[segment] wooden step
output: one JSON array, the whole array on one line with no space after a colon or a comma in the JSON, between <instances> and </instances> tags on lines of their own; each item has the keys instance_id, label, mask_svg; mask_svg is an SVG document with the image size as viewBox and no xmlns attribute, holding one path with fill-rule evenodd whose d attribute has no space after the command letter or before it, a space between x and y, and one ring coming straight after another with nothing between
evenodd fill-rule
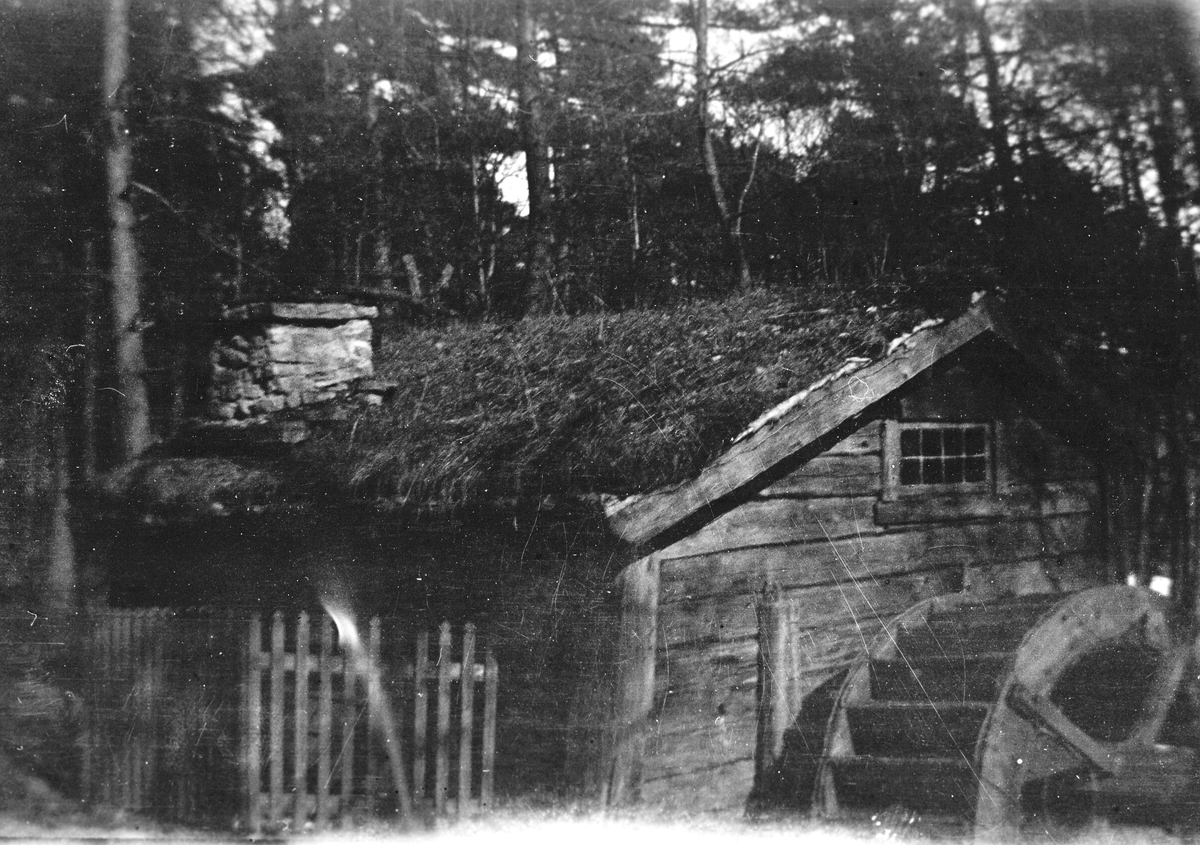
<instances>
[{"instance_id":1,"label":"wooden step","mask_svg":"<svg viewBox=\"0 0 1200 845\"><path fill-rule=\"evenodd\" d=\"M961 758L890 758L857 755L830 759L838 806L852 812L856 809L873 808L877 811L894 806L905 807L921 813L936 813L943 816L966 816L973 813L977 789L977 777L971 765Z\"/></svg>"},{"instance_id":2,"label":"wooden step","mask_svg":"<svg viewBox=\"0 0 1200 845\"><path fill-rule=\"evenodd\" d=\"M848 706L847 713L852 743L856 754L886 757L945 757L962 756L968 760L972 758L975 744L984 720L991 706L989 702L943 702L878 701Z\"/></svg>"},{"instance_id":3,"label":"wooden step","mask_svg":"<svg viewBox=\"0 0 1200 845\"><path fill-rule=\"evenodd\" d=\"M1052 607L1062 601L1064 596L1060 594L1034 594L958 604L950 609L932 612L926 617L932 620L964 618L982 623L1011 620L1019 620L1028 625L1034 623Z\"/></svg>"},{"instance_id":4,"label":"wooden step","mask_svg":"<svg viewBox=\"0 0 1200 845\"><path fill-rule=\"evenodd\" d=\"M901 654L911 660L939 656L952 658L1015 650L1030 628L1030 624L1018 619L1007 621L985 621L973 622L967 619L942 619L920 621L901 629L896 636L896 645Z\"/></svg>"},{"instance_id":5,"label":"wooden step","mask_svg":"<svg viewBox=\"0 0 1200 845\"><path fill-rule=\"evenodd\" d=\"M952 701L989 701L994 699L1010 656L1009 652L988 652L978 655L949 657L942 655L870 661L872 697L878 700L915 701L939 700Z\"/></svg>"}]
</instances>

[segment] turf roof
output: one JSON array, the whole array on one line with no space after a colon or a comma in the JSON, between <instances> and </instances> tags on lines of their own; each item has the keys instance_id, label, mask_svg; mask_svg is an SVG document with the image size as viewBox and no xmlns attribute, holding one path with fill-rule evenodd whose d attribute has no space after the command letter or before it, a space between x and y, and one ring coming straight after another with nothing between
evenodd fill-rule
<instances>
[{"instance_id":1,"label":"turf roof","mask_svg":"<svg viewBox=\"0 0 1200 845\"><path fill-rule=\"evenodd\" d=\"M491 502L645 491L693 477L761 412L801 390L852 357L880 357L891 338L913 327L923 316L913 310L873 304L859 295L759 291L718 301L698 302L675 308L575 317L545 317L510 323L458 324L407 332L385 340L375 366L379 376L399 383L394 400L383 408L364 411L344 432L328 434L299 450L289 486L306 485L311 492L363 498L405 508L451 509Z\"/></svg>"}]
</instances>

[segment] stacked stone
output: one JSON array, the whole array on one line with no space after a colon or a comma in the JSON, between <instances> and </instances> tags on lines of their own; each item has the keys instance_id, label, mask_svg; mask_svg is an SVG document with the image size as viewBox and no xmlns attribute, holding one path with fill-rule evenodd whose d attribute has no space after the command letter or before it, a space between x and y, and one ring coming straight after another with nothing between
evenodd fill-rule
<instances>
[{"instance_id":1,"label":"stacked stone","mask_svg":"<svg viewBox=\"0 0 1200 845\"><path fill-rule=\"evenodd\" d=\"M339 303L254 303L225 309L221 331L210 352L211 382L208 393L207 417L222 421L244 420L288 409L325 402L347 393L355 382L373 376L371 318L377 317L377 308Z\"/></svg>"}]
</instances>

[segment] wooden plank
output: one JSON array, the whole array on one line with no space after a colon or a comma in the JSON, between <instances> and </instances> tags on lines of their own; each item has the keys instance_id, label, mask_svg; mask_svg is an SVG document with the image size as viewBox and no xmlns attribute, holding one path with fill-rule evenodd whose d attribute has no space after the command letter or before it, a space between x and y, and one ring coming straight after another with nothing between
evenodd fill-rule
<instances>
[{"instance_id":1,"label":"wooden plank","mask_svg":"<svg viewBox=\"0 0 1200 845\"><path fill-rule=\"evenodd\" d=\"M320 650L318 660L318 743L316 809L316 828L323 831L329 823L331 812L330 786L332 778L332 680L333 648L332 619L323 615L320 624Z\"/></svg>"},{"instance_id":2,"label":"wooden plank","mask_svg":"<svg viewBox=\"0 0 1200 845\"><path fill-rule=\"evenodd\" d=\"M996 493L906 497L891 501L876 502L874 510L875 523L886 525L1008 518L1044 518L1063 515L1092 513L1100 507L1097 484L1085 481L1066 481L1037 486L1025 484L1014 484Z\"/></svg>"},{"instance_id":3,"label":"wooden plank","mask_svg":"<svg viewBox=\"0 0 1200 845\"><path fill-rule=\"evenodd\" d=\"M620 592L620 625L616 651L618 668L616 710L614 718L615 737L611 761L606 761L606 768L611 772L606 789L608 802L613 805L620 805L632 799L636 790L636 776L644 750L646 729L652 703L656 669L658 594L660 565L654 555L635 562L622 571L617 580L617 586Z\"/></svg>"},{"instance_id":4,"label":"wooden plank","mask_svg":"<svg viewBox=\"0 0 1200 845\"><path fill-rule=\"evenodd\" d=\"M661 720L669 707L688 712L710 711L720 690L753 689L757 675L757 642L753 637L745 640L700 648L686 647L660 651L655 700L654 716ZM794 690L812 687L811 678L822 677L843 669L866 654L867 645L882 628L882 623L862 623L827 628L791 630L786 683Z\"/></svg>"},{"instance_id":5,"label":"wooden plank","mask_svg":"<svg viewBox=\"0 0 1200 845\"><path fill-rule=\"evenodd\" d=\"M428 671L429 633L425 629L417 633L413 680L414 688L414 705L413 709L414 731L413 764L413 797L419 799L425 797L426 791L428 703Z\"/></svg>"},{"instance_id":6,"label":"wooden plank","mask_svg":"<svg viewBox=\"0 0 1200 845\"><path fill-rule=\"evenodd\" d=\"M98 738L97 731L95 688L95 679L102 670L99 656L97 630L94 620L88 619L80 645L84 666L93 667L92 677L81 678L84 698L81 714L81 727L77 740L80 759L80 794L84 803L95 802L95 749Z\"/></svg>"},{"instance_id":7,"label":"wooden plank","mask_svg":"<svg viewBox=\"0 0 1200 845\"><path fill-rule=\"evenodd\" d=\"M664 725L650 736L642 776L646 779L706 770L717 764L755 757L757 733L754 696L750 691L729 715Z\"/></svg>"},{"instance_id":8,"label":"wooden plank","mask_svg":"<svg viewBox=\"0 0 1200 845\"><path fill-rule=\"evenodd\" d=\"M377 796L382 786L379 770L380 755L378 745L382 737L384 743L390 742L391 738L381 734L381 713L377 712L376 704L382 701L382 692L380 670L380 617L372 617L369 624L368 641L368 663L371 669L366 680L367 686L367 714L368 722L366 750L367 805L366 810L369 817L375 816L377 806Z\"/></svg>"},{"instance_id":9,"label":"wooden plank","mask_svg":"<svg viewBox=\"0 0 1200 845\"><path fill-rule=\"evenodd\" d=\"M108 699L112 692L116 678L113 671L113 649L114 621L111 614L99 617L97 624L97 639L100 655L98 678L93 679L94 701L93 705L97 726L96 735L97 743L95 753L99 768L97 781L98 792L95 798L104 805L111 806L113 798L112 791L115 787L109 743L111 731L111 714L108 708ZM109 679L107 684L99 684L99 678Z\"/></svg>"},{"instance_id":10,"label":"wooden plank","mask_svg":"<svg viewBox=\"0 0 1200 845\"><path fill-rule=\"evenodd\" d=\"M755 758L758 783L765 784L779 773L785 746L785 737L801 712L802 700L794 696L793 691L797 687L793 631L795 624L796 610L794 604L770 589L762 596L757 608L758 630L757 637L760 644L758 696L756 719L758 727Z\"/></svg>"},{"instance_id":11,"label":"wooden plank","mask_svg":"<svg viewBox=\"0 0 1200 845\"><path fill-rule=\"evenodd\" d=\"M360 679L348 648L343 644L343 683L341 707L342 723L342 748L339 756L341 761L340 824L341 828L350 828L354 823L353 808L355 791L354 766L356 751L355 734L360 713L358 705L358 687Z\"/></svg>"},{"instance_id":12,"label":"wooden plank","mask_svg":"<svg viewBox=\"0 0 1200 845\"><path fill-rule=\"evenodd\" d=\"M284 806L284 721L285 717L283 656L285 645L284 618L279 610L273 614L272 623L270 687L269 762L269 822L276 825L283 818Z\"/></svg>"},{"instance_id":13,"label":"wooden plank","mask_svg":"<svg viewBox=\"0 0 1200 845\"><path fill-rule=\"evenodd\" d=\"M481 741L482 749L482 765L480 795L480 807L485 810L490 808L493 800L498 686L499 678L498 663L489 646L485 660L484 697L484 721Z\"/></svg>"},{"instance_id":14,"label":"wooden plank","mask_svg":"<svg viewBox=\"0 0 1200 845\"><path fill-rule=\"evenodd\" d=\"M881 460L878 454L846 455L833 455L823 454L815 457L781 479L763 488L760 495L772 496L837 497L876 495L881 491L883 482Z\"/></svg>"},{"instance_id":15,"label":"wooden plank","mask_svg":"<svg viewBox=\"0 0 1200 845\"><path fill-rule=\"evenodd\" d=\"M457 808L459 815L465 814L470 808L472 801L472 758L474 723L474 674L470 667L475 666L475 625L469 622L464 626L461 664L464 668L460 691L460 716L458 798Z\"/></svg>"},{"instance_id":16,"label":"wooden plank","mask_svg":"<svg viewBox=\"0 0 1200 845\"><path fill-rule=\"evenodd\" d=\"M903 758L859 757L839 758L833 768L839 803L843 809L858 807L876 809L898 804L922 812L969 813L975 804L977 777L969 762L961 756L946 758Z\"/></svg>"},{"instance_id":17,"label":"wooden plank","mask_svg":"<svg viewBox=\"0 0 1200 845\"><path fill-rule=\"evenodd\" d=\"M308 786L307 781L308 761L309 707L309 669L308 658L310 634L310 619L306 612L300 611L297 620L295 652L296 656L296 669L294 673L294 715L293 782L294 794L292 830L302 831L307 820L308 806Z\"/></svg>"},{"instance_id":18,"label":"wooden plank","mask_svg":"<svg viewBox=\"0 0 1200 845\"><path fill-rule=\"evenodd\" d=\"M882 423L878 420L870 420L854 432L831 446L822 453L826 455L856 455L873 453L879 454L882 447Z\"/></svg>"},{"instance_id":19,"label":"wooden plank","mask_svg":"<svg viewBox=\"0 0 1200 845\"><path fill-rule=\"evenodd\" d=\"M874 511L878 496L799 499L783 497L751 499L717 518L693 534L667 547L657 555L662 561L727 550L785 543L833 540L882 533L882 529L875 524Z\"/></svg>"},{"instance_id":20,"label":"wooden plank","mask_svg":"<svg viewBox=\"0 0 1200 845\"><path fill-rule=\"evenodd\" d=\"M250 618L246 649L244 658L245 668L243 673L245 710L243 725L246 752L243 774L245 785L245 798L247 802L247 826L251 834L259 834L262 829L261 782L262 760L261 738L262 704L261 700L262 674L259 665L259 656L262 646L261 626L262 622L259 613L253 613Z\"/></svg>"},{"instance_id":21,"label":"wooden plank","mask_svg":"<svg viewBox=\"0 0 1200 845\"><path fill-rule=\"evenodd\" d=\"M716 763L707 767L680 772L666 771L652 776L648 775L641 785L642 803L665 812L682 812L690 815L697 812L726 814L740 818L745 812L746 800L753 786L754 768L753 757L748 757Z\"/></svg>"},{"instance_id":22,"label":"wooden plank","mask_svg":"<svg viewBox=\"0 0 1200 845\"><path fill-rule=\"evenodd\" d=\"M169 686L166 661L166 642L170 629L168 624L174 622L174 611L159 611L155 619L152 653L152 660L155 691L150 698L152 707L177 693ZM157 802L165 795L160 774L159 763L160 757L158 750L163 747L166 737L165 727L166 723L162 713L152 713L154 729L148 780L157 793L153 800Z\"/></svg>"},{"instance_id":23,"label":"wooden plank","mask_svg":"<svg viewBox=\"0 0 1200 845\"><path fill-rule=\"evenodd\" d=\"M450 622L441 623L439 632L436 745L435 752L435 807L439 814L445 814L448 795L450 709L452 646Z\"/></svg>"},{"instance_id":24,"label":"wooden plank","mask_svg":"<svg viewBox=\"0 0 1200 845\"><path fill-rule=\"evenodd\" d=\"M764 583L775 583L782 590L850 580L887 577L945 566L979 565L1087 551L1102 540L1094 514L1078 514L1044 519L1014 520L991 523L956 523L838 541L795 544L735 550L663 562L662 601L666 603L689 595L694 598L723 593L751 594Z\"/></svg>"},{"instance_id":25,"label":"wooden plank","mask_svg":"<svg viewBox=\"0 0 1200 845\"><path fill-rule=\"evenodd\" d=\"M846 711L855 754L882 756L972 756L981 728L991 706L992 701L872 701L849 706Z\"/></svg>"},{"instance_id":26,"label":"wooden plank","mask_svg":"<svg viewBox=\"0 0 1200 845\"><path fill-rule=\"evenodd\" d=\"M734 445L707 466L697 478L678 487L630 499L610 513L609 522L615 534L631 544L645 544L681 521L719 507L720 501L882 398L993 326L986 310L979 305L954 321L914 334L891 355L812 390L803 403Z\"/></svg>"},{"instance_id":27,"label":"wooden plank","mask_svg":"<svg viewBox=\"0 0 1200 845\"><path fill-rule=\"evenodd\" d=\"M779 612L787 613L791 628L821 628L850 624L864 620L886 620L925 598L957 590L961 582L960 574L942 569L893 576L886 579L864 579L779 591ZM659 633L666 648L746 638L754 635L759 625L754 613L756 596L744 594L710 596L664 602L660 609Z\"/></svg>"},{"instance_id":28,"label":"wooden plank","mask_svg":"<svg viewBox=\"0 0 1200 845\"><path fill-rule=\"evenodd\" d=\"M145 649L148 639L145 635L145 609L137 609L129 612L129 649L127 654L132 682L128 703L131 727L127 737L129 748L129 765L130 798L127 808L136 812L143 810L145 800L143 774L143 769L146 753L146 720L147 716L146 685L148 681Z\"/></svg>"},{"instance_id":29,"label":"wooden plank","mask_svg":"<svg viewBox=\"0 0 1200 845\"><path fill-rule=\"evenodd\" d=\"M120 704L125 730L120 741L120 805L122 809L130 809L133 804L133 745L129 723L131 717L130 708L130 699L136 686L136 670L132 646L132 611L126 610L119 613L118 642L119 663L122 679L127 688L123 691L127 698Z\"/></svg>"}]
</instances>

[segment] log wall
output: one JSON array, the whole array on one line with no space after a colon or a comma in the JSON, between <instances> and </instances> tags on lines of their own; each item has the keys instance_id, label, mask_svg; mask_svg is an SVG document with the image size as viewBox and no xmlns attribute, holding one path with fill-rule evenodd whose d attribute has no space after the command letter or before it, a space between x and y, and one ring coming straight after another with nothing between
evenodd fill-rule
<instances>
[{"instance_id":1,"label":"log wall","mask_svg":"<svg viewBox=\"0 0 1200 845\"><path fill-rule=\"evenodd\" d=\"M762 782L772 775L786 735L817 691L829 688L886 620L925 597L966 588L983 594L1077 589L1096 582L1104 547L1096 468L1031 418L988 383L978 384L969 404L973 420L989 410L996 420L996 487L986 495L885 500L883 464L883 413L911 419L961 418L961 374L951 371L922 383L903 402L880 403L875 419L859 420L835 443L690 536L653 555L660 572L657 600L657 649L640 786L642 801L670 809L743 812L755 786L757 768L760 794L778 788ZM788 630L788 648L759 660L759 625ZM759 719L758 691L763 672L769 672L768 695L773 710ZM789 741L819 744L819 731ZM791 782L787 789L804 791L804 784Z\"/></svg>"}]
</instances>

